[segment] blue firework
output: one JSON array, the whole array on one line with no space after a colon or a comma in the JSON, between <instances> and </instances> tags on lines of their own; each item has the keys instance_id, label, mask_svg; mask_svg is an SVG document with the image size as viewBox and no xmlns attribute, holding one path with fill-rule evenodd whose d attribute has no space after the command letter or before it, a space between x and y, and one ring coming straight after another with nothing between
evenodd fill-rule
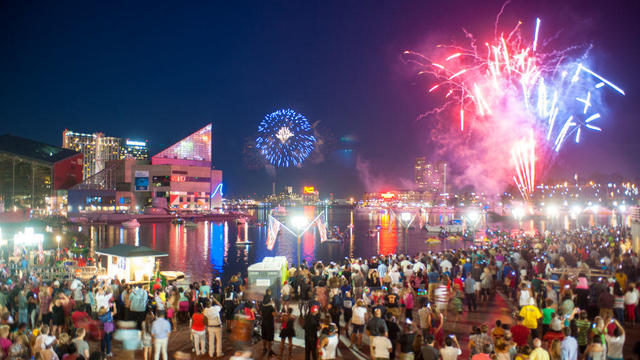
<instances>
[{"instance_id":1,"label":"blue firework","mask_svg":"<svg viewBox=\"0 0 640 360\"><path fill-rule=\"evenodd\" d=\"M305 116L301 115L290 109L282 109L266 115L259 125L258 130L259 134L256 140L257 148L267 161L274 166L283 168L300 165L311 153L315 147L316 137L313 135L312 128Z\"/></svg>"}]
</instances>

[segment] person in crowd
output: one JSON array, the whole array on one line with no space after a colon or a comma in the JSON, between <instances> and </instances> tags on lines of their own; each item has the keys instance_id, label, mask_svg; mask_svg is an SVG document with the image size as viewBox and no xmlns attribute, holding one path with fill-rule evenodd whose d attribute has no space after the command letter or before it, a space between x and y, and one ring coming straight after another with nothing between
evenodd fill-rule
<instances>
[{"instance_id":1,"label":"person in crowd","mask_svg":"<svg viewBox=\"0 0 640 360\"><path fill-rule=\"evenodd\" d=\"M413 360L415 356L415 345L417 340L417 336L415 332L415 328L411 319L406 319L403 326L403 330L399 338L398 342L400 346L400 360Z\"/></svg>"},{"instance_id":2,"label":"person in crowd","mask_svg":"<svg viewBox=\"0 0 640 360\"><path fill-rule=\"evenodd\" d=\"M280 353L280 358L283 358L285 348L285 344L288 339L288 352L290 359L292 355L293 345L293 337L295 337L295 320L296 318L293 314L293 309L290 307L286 307L284 313L280 317L280 321L282 325L280 333L281 342Z\"/></svg>"},{"instance_id":3,"label":"person in crowd","mask_svg":"<svg viewBox=\"0 0 640 360\"><path fill-rule=\"evenodd\" d=\"M206 326L208 337L208 351L209 357L213 357L215 351L217 357L222 357L222 320L221 316L222 306L215 296L204 300L203 304L205 308L203 313L206 318Z\"/></svg>"},{"instance_id":4,"label":"person in crowd","mask_svg":"<svg viewBox=\"0 0 640 360\"><path fill-rule=\"evenodd\" d=\"M157 318L153 322L151 328L151 333L153 341L154 353L154 360L159 360L161 354L163 360L168 360L168 356L167 351L169 336L171 332L171 324L165 317L165 313L159 311Z\"/></svg>"},{"instance_id":5,"label":"person in crowd","mask_svg":"<svg viewBox=\"0 0 640 360\"><path fill-rule=\"evenodd\" d=\"M320 354L320 358L324 360L332 360L336 359L337 355L337 350L339 339L338 340L337 328L336 324L330 322L329 326L323 329L323 335L320 339L318 345L318 350Z\"/></svg>"},{"instance_id":6,"label":"person in crowd","mask_svg":"<svg viewBox=\"0 0 640 360\"><path fill-rule=\"evenodd\" d=\"M523 306L518 314L523 318L522 324L528 328L531 332L535 338L538 334L538 319L542 318L542 314L538 308L535 304L535 299L532 297L528 297L528 305Z\"/></svg>"},{"instance_id":7,"label":"person in crowd","mask_svg":"<svg viewBox=\"0 0 640 360\"><path fill-rule=\"evenodd\" d=\"M123 354L120 356L124 359L134 359L135 355L135 351L140 348L141 344L141 336L140 331L135 327L137 326L136 321L133 320L129 321L118 321L118 328L115 332L113 336L114 339L122 342Z\"/></svg>"},{"instance_id":8,"label":"person in crowd","mask_svg":"<svg viewBox=\"0 0 640 360\"><path fill-rule=\"evenodd\" d=\"M142 323L141 338L141 344L143 351L143 356L144 360L151 360L152 354L152 347L153 343L152 340L151 329L153 322L156 318L152 312L147 312L144 322Z\"/></svg>"},{"instance_id":9,"label":"person in crowd","mask_svg":"<svg viewBox=\"0 0 640 360\"><path fill-rule=\"evenodd\" d=\"M440 360L440 355L439 350L435 346L435 339L432 334L427 334L424 338L424 344L420 348L421 355L423 360Z\"/></svg>"},{"instance_id":10,"label":"person in crowd","mask_svg":"<svg viewBox=\"0 0 640 360\"><path fill-rule=\"evenodd\" d=\"M114 303L111 303L108 309L103 306L99 309L98 314L98 319L100 323L101 327L103 331L100 346L101 352L107 356L113 356L111 349L113 332L115 331L115 325L113 316L117 313L116 307Z\"/></svg>"},{"instance_id":11,"label":"person in crowd","mask_svg":"<svg viewBox=\"0 0 640 360\"><path fill-rule=\"evenodd\" d=\"M605 348L600 340L598 336L594 335L590 337L588 345L583 353L585 358L595 360L606 360L606 353Z\"/></svg>"},{"instance_id":12,"label":"person in crowd","mask_svg":"<svg viewBox=\"0 0 640 360\"><path fill-rule=\"evenodd\" d=\"M529 355L529 360L550 360L550 355L548 351L542 347L542 343L541 339L537 338L533 339L533 349Z\"/></svg>"},{"instance_id":13,"label":"person in crowd","mask_svg":"<svg viewBox=\"0 0 640 360\"><path fill-rule=\"evenodd\" d=\"M191 337L193 341L193 345L195 350L196 356L199 356L206 353L206 332L205 317L202 312L201 306L199 303L195 303L196 310L191 317L190 321Z\"/></svg>"},{"instance_id":14,"label":"person in crowd","mask_svg":"<svg viewBox=\"0 0 640 360\"><path fill-rule=\"evenodd\" d=\"M276 355L272 348L273 343L275 334L275 320L276 312L275 305L272 299L267 297L268 302L264 303L261 308L261 314L262 318L261 327L261 333L263 345L263 355L269 354L267 356Z\"/></svg>"},{"instance_id":15,"label":"person in crowd","mask_svg":"<svg viewBox=\"0 0 640 360\"><path fill-rule=\"evenodd\" d=\"M390 354L393 347L391 342L387 336L381 335L373 335L371 341L371 359L380 360L386 359L390 359Z\"/></svg>"},{"instance_id":16,"label":"person in crowd","mask_svg":"<svg viewBox=\"0 0 640 360\"><path fill-rule=\"evenodd\" d=\"M611 319L611 322L616 326L613 330L612 335L606 334L605 336L607 352L607 359L612 360L623 360L623 348L625 340L625 331L622 325L615 319Z\"/></svg>"},{"instance_id":17,"label":"person in crowd","mask_svg":"<svg viewBox=\"0 0 640 360\"><path fill-rule=\"evenodd\" d=\"M90 354L90 350L89 345L85 340L86 330L83 328L78 328L76 331L76 336L72 341L75 345L77 350L77 354L84 357L86 359L88 359Z\"/></svg>"},{"instance_id":18,"label":"person in crowd","mask_svg":"<svg viewBox=\"0 0 640 360\"><path fill-rule=\"evenodd\" d=\"M455 335L450 335L445 338L444 344L446 345L440 350L440 355L443 360L456 360L462 353L462 351Z\"/></svg>"},{"instance_id":19,"label":"person in crowd","mask_svg":"<svg viewBox=\"0 0 640 360\"><path fill-rule=\"evenodd\" d=\"M313 360L317 360L317 346L318 336L317 332L320 327L319 305L313 305L310 310L305 316L300 318L301 320L305 335L305 360L309 360L313 357Z\"/></svg>"}]
</instances>

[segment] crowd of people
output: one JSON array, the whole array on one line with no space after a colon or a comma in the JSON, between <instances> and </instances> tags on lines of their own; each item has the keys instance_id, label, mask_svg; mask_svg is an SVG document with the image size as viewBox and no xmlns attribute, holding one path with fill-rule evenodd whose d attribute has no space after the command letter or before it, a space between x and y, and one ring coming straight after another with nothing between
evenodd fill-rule
<instances>
[{"instance_id":1,"label":"crowd of people","mask_svg":"<svg viewBox=\"0 0 640 360\"><path fill-rule=\"evenodd\" d=\"M0 270L0 360L9 359L103 359L113 356L112 341L119 341L118 358L168 359L168 343L176 331L189 331L191 352L175 352L174 357L223 357L223 341L232 343L231 359L243 359L253 356L293 358L293 338L304 339L305 359L336 359L341 342L362 356L373 359L392 359L453 360L467 354L470 359L530 360L624 359L633 355L623 353L628 330L634 327L638 314L640 267L638 255L628 249L628 228L610 227L530 235L494 232L491 242L467 248L410 255L394 254L365 259L351 258L325 264L318 262L291 267L282 286L255 297L242 275L233 275L225 285L219 278L186 284L165 283L159 279L146 285L128 284L117 279L75 279L44 281L38 269L22 262L2 262ZM497 296L503 296L513 312L491 323L470 321L479 307L491 307ZM252 343L261 342L262 354L251 354ZM281 344L273 346L277 328Z\"/></svg>"}]
</instances>

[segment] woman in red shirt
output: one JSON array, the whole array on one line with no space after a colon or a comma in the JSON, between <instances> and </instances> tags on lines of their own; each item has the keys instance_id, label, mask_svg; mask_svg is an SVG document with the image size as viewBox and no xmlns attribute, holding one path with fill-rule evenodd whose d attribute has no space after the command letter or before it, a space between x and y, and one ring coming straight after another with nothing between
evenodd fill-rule
<instances>
[{"instance_id":1,"label":"woman in red shirt","mask_svg":"<svg viewBox=\"0 0 640 360\"><path fill-rule=\"evenodd\" d=\"M196 302L196 310L192 316L190 323L192 335L194 343L194 347L197 355L205 354L206 348L205 325L205 318L202 312L202 308L200 304Z\"/></svg>"}]
</instances>

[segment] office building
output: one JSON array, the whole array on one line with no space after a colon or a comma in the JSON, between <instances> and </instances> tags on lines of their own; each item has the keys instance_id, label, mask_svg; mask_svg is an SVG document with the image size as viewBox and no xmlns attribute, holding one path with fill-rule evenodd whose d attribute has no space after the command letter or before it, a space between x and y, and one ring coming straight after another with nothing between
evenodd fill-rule
<instances>
[{"instance_id":1,"label":"office building","mask_svg":"<svg viewBox=\"0 0 640 360\"><path fill-rule=\"evenodd\" d=\"M414 167L414 179L418 190L429 192L436 196L447 193L446 185L447 169L447 163L440 161L435 163L431 163L427 161L426 157L417 157Z\"/></svg>"},{"instance_id":2,"label":"office building","mask_svg":"<svg viewBox=\"0 0 640 360\"><path fill-rule=\"evenodd\" d=\"M120 148L120 155L119 159L148 160L148 146L146 141L139 141L127 139L124 139Z\"/></svg>"},{"instance_id":3,"label":"office building","mask_svg":"<svg viewBox=\"0 0 640 360\"><path fill-rule=\"evenodd\" d=\"M96 133L90 134L74 132L65 129L63 133L62 147L66 149L71 149L83 154L83 179L88 178L98 173L104 169L107 162L111 160L128 159L148 159L148 147L146 141L136 141L132 140L106 136L102 133Z\"/></svg>"},{"instance_id":4,"label":"office building","mask_svg":"<svg viewBox=\"0 0 640 360\"><path fill-rule=\"evenodd\" d=\"M51 208L50 203L54 197L56 191L69 188L82 181L83 155L79 152L7 134L0 136L0 205L0 210L18 208L44 209Z\"/></svg>"}]
</instances>

